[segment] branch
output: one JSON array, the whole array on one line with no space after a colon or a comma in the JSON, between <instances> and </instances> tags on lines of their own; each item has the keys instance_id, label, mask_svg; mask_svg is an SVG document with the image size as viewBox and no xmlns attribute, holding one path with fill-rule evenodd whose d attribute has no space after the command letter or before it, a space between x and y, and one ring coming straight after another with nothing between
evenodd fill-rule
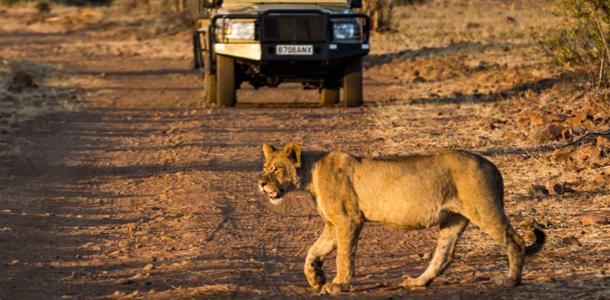
<instances>
[{"instance_id":1,"label":"branch","mask_svg":"<svg viewBox=\"0 0 610 300\"><path fill-rule=\"evenodd\" d=\"M588 132L579 138L569 143L560 147L560 148L564 148L570 146L576 145L581 143L586 140L600 136L603 136L610 137L610 129L606 130L600 131L594 131Z\"/></svg>"}]
</instances>

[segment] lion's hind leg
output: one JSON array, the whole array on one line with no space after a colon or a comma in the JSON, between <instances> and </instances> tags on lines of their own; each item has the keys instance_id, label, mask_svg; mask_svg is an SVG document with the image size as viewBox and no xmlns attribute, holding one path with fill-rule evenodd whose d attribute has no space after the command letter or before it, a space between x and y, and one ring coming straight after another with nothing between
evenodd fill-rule
<instances>
[{"instance_id":1,"label":"lion's hind leg","mask_svg":"<svg viewBox=\"0 0 610 300\"><path fill-rule=\"evenodd\" d=\"M336 235L334 226L330 223L326 223L323 232L316 242L309 248L308 254L304 266L304 270L308 283L314 288L319 291L324 285L327 282L322 269L323 262L328 254L330 254L336 247Z\"/></svg>"},{"instance_id":2,"label":"lion's hind leg","mask_svg":"<svg viewBox=\"0 0 610 300\"><path fill-rule=\"evenodd\" d=\"M418 278L407 278L401 285L401 287L408 288L425 286L429 284L446 269L453 259L456 245L458 241L470 221L460 214L451 214L446 221L441 224L436 250L428 267Z\"/></svg>"},{"instance_id":3,"label":"lion's hind leg","mask_svg":"<svg viewBox=\"0 0 610 300\"><path fill-rule=\"evenodd\" d=\"M490 235L505 248L509 259L509 269L508 276L502 279L501 284L511 286L520 285L525 254L525 244L523 240L515 231L503 214L498 214L491 218L489 218L484 222L477 222L473 220L474 223L481 227L481 229Z\"/></svg>"}]
</instances>

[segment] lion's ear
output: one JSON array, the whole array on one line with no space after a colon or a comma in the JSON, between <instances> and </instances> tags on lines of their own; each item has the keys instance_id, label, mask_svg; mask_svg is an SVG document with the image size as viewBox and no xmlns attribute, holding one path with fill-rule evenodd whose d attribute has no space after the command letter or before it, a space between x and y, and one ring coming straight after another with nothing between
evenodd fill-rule
<instances>
[{"instance_id":1,"label":"lion's ear","mask_svg":"<svg viewBox=\"0 0 610 300\"><path fill-rule=\"evenodd\" d=\"M291 160L296 168L299 168L301 165L301 149L299 145L294 143L293 143L286 145L283 151L285 156L287 157Z\"/></svg>"},{"instance_id":2,"label":"lion's ear","mask_svg":"<svg viewBox=\"0 0 610 300\"><path fill-rule=\"evenodd\" d=\"M276 150L272 145L268 144L263 144L262 148L264 156L266 160L270 160L273 157L274 153Z\"/></svg>"}]
</instances>

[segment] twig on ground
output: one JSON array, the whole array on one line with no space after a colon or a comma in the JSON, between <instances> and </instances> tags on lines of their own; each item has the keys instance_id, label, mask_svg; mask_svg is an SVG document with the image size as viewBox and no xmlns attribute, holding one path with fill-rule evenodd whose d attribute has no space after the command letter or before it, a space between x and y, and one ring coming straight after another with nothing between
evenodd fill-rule
<instances>
[{"instance_id":1,"label":"twig on ground","mask_svg":"<svg viewBox=\"0 0 610 300\"><path fill-rule=\"evenodd\" d=\"M579 144L588 139L600 136L606 136L610 137L610 129L602 131L591 131L586 133L582 136L579 138L560 147L560 148L564 148L570 146Z\"/></svg>"}]
</instances>

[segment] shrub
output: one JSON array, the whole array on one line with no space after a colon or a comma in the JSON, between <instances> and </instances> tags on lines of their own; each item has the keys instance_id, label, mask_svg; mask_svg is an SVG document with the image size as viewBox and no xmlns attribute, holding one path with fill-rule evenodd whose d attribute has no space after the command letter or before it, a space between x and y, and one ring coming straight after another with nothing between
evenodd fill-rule
<instances>
[{"instance_id":1,"label":"shrub","mask_svg":"<svg viewBox=\"0 0 610 300\"><path fill-rule=\"evenodd\" d=\"M93 6L108 5L112 4L113 0L52 0L48 2L61 4L71 6ZM34 2L34 0L0 0L0 3L7 6L11 6L19 3L23 3ZM41 1L36 4L35 9L43 8L44 11L44 7L38 5L41 3L49 3L45 1Z\"/></svg>"},{"instance_id":2,"label":"shrub","mask_svg":"<svg viewBox=\"0 0 610 300\"><path fill-rule=\"evenodd\" d=\"M40 1L35 4L35 8L37 12L41 14L45 14L50 13L51 9L51 8L48 2L44 1Z\"/></svg>"},{"instance_id":3,"label":"shrub","mask_svg":"<svg viewBox=\"0 0 610 300\"><path fill-rule=\"evenodd\" d=\"M543 39L543 48L553 61L568 70L578 71L588 75L588 79L596 85L606 87L610 86L610 52L608 44L610 40L610 0L558 0L560 9L558 13L563 14L564 20L558 31Z\"/></svg>"},{"instance_id":4,"label":"shrub","mask_svg":"<svg viewBox=\"0 0 610 300\"><path fill-rule=\"evenodd\" d=\"M412 5L417 4L421 4L428 1L429 0L395 0L396 5L401 6Z\"/></svg>"},{"instance_id":5,"label":"shrub","mask_svg":"<svg viewBox=\"0 0 610 300\"><path fill-rule=\"evenodd\" d=\"M394 4L393 0L363 0L363 8L364 12L370 16L371 20L371 29L375 31L382 31L390 29L391 25L392 17L392 13Z\"/></svg>"},{"instance_id":6,"label":"shrub","mask_svg":"<svg viewBox=\"0 0 610 300\"><path fill-rule=\"evenodd\" d=\"M11 6L16 4L20 2L25 2L21 0L0 0L0 3L5 6Z\"/></svg>"}]
</instances>

